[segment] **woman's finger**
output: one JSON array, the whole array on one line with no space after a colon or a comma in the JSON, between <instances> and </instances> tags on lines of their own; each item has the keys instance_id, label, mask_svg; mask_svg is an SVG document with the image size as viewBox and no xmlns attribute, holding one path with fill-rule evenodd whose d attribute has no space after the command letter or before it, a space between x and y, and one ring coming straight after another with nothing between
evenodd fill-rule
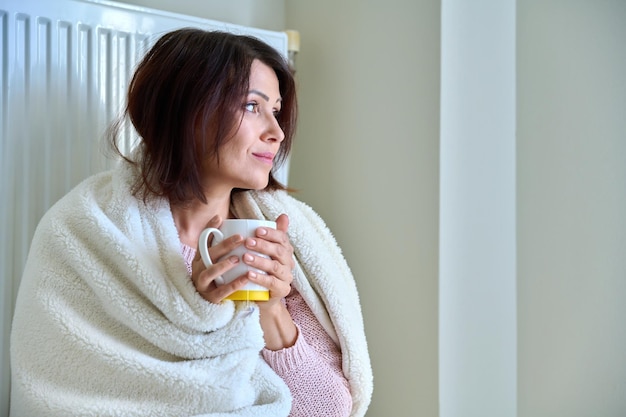
<instances>
[{"instance_id":1,"label":"woman's finger","mask_svg":"<svg viewBox=\"0 0 626 417\"><path fill-rule=\"evenodd\" d=\"M267 275L276 277L280 280L289 283L290 285L293 280L292 269L293 271L293 261L287 265L273 259L268 259L264 257L255 255L251 253L245 253L242 257L244 263L256 269L266 272Z\"/></svg>"},{"instance_id":2,"label":"woman's finger","mask_svg":"<svg viewBox=\"0 0 626 417\"><path fill-rule=\"evenodd\" d=\"M277 229L266 228L262 227L257 229L255 233L256 237L246 239L245 244L247 249L266 255L286 266L290 271L293 267L293 254L294 250L289 240L287 233L289 222L288 218L285 214L281 214L277 219Z\"/></svg>"},{"instance_id":3,"label":"woman's finger","mask_svg":"<svg viewBox=\"0 0 626 417\"><path fill-rule=\"evenodd\" d=\"M291 291L291 280L288 281L280 279L273 275L260 274L253 271L249 271L247 275L248 279L252 282L256 284L260 285L266 288L270 291L270 300L279 300L287 296Z\"/></svg>"},{"instance_id":4,"label":"woman's finger","mask_svg":"<svg viewBox=\"0 0 626 417\"><path fill-rule=\"evenodd\" d=\"M241 290L249 280L245 274L244 276L237 278L229 283L219 286L211 285L207 291L204 294L200 293L205 299L211 302L216 304L221 302L227 297L236 291Z\"/></svg>"},{"instance_id":5,"label":"woman's finger","mask_svg":"<svg viewBox=\"0 0 626 417\"><path fill-rule=\"evenodd\" d=\"M244 243L244 239L242 235L238 234L229 237L217 244L208 248L209 256L212 261L217 260L225 256Z\"/></svg>"}]
</instances>

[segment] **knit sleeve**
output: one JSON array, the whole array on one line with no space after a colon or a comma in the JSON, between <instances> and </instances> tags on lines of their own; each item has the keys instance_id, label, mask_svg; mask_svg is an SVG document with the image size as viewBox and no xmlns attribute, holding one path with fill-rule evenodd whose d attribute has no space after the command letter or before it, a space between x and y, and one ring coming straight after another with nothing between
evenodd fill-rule
<instances>
[{"instance_id":1,"label":"knit sleeve","mask_svg":"<svg viewBox=\"0 0 626 417\"><path fill-rule=\"evenodd\" d=\"M291 391L293 399L290 417L304 416L308 417L321 416L349 416L352 406L352 400L348 382L342 373L342 359L340 350L324 330L307 305L303 298L297 291L293 290L291 294L285 299L287 308L299 332L296 343L291 347L276 351L263 349L262 353L265 360L285 382Z\"/></svg>"}]
</instances>

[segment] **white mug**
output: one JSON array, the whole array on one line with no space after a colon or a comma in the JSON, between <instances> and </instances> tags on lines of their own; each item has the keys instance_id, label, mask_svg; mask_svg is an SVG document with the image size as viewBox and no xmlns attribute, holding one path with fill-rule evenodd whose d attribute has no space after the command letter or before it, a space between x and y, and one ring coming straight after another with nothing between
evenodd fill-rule
<instances>
[{"instance_id":1,"label":"white mug","mask_svg":"<svg viewBox=\"0 0 626 417\"><path fill-rule=\"evenodd\" d=\"M262 227L276 229L276 222L272 221L252 219L225 219L219 229L218 228L207 228L202 231L199 238L198 247L203 262L206 267L213 264L208 251L208 237L213 234L212 246L231 236L237 234L241 235L245 239L249 237L255 237L255 232L257 228ZM243 254L249 252L259 257L270 258L266 255L252 251L241 245L220 259L220 260L234 255L239 258L239 263L214 281L219 286L230 282L251 270L259 274L266 274L265 272L252 267L244 263L242 259ZM235 300L240 300L263 301L269 299L269 290L259 285L249 282L241 289L226 297L226 299Z\"/></svg>"}]
</instances>

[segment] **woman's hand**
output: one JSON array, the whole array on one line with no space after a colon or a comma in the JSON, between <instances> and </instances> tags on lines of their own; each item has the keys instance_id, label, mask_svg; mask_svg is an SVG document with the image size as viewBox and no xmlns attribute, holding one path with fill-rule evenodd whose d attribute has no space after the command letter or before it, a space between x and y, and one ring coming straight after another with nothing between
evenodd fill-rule
<instances>
[{"instance_id":1,"label":"woman's hand","mask_svg":"<svg viewBox=\"0 0 626 417\"><path fill-rule=\"evenodd\" d=\"M236 256L231 256L206 267L202 261L199 249L192 263L192 280L199 294L208 301L218 303L234 292L241 289L247 282L254 282L270 290L270 301L258 303L261 309L266 309L275 305L291 291L291 283L293 279L292 271L294 267L293 254L293 249L286 234L289 223L287 215L283 214L276 219L277 230L262 227L257 229L255 238L246 238L245 243L246 248L267 255L270 259L254 255L248 252L242 257L245 263L267 273L267 275L255 273L251 271L227 284L217 286L214 280L237 265L239 261ZM211 259L219 259L244 243L243 237L237 234L225 239L220 243L208 248ZM220 216L214 216L205 227L219 228L222 222Z\"/></svg>"},{"instance_id":2,"label":"woman's hand","mask_svg":"<svg viewBox=\"0 0 626 417\"><path fill-rule=\"evenodd\" d=\"M253 282L270 290L270 300L257 303L260 313L260 323L263 329L266 348L276 350L292 346L297 341L298 331L288 311L281 300L290 293L295 263L293 259L293 248L289 241L287 234L289 223L288 215L282 214L276 219L277 229L261 227L257 229L254 238L243 239L242 235L234 235L209 248L210 259L218 259L224 256L242 244L248 249L269 256L269 259L246 252L243 257L244 263L267 273L261 274L251 271L227 284L217 286L215 280L225 272L233 268L239 261L236 256L231 256L205 268L198 250L192 265L192 280L196 289L203 298L212 303L219 303L232 293L240 289L248 282ZM206 227L220 228L222 220L218 215L209 221Z\"/></svg>"},{"instance_id":3,"label":"woman's hand","mask_svg":"<svg viewBox=\"0 0 626 417\"><path fill-rule=\"evenodd\" d=\"M293 248L289 241L287 234L289 223L288 215L282 214L276 220L277 226L276 230L269 228L259 228L256 232L256 238L247 238L245 244L246 248L270 256L270 260L265 258L246 253L243 258L245 263L267 273L267 275L252 272L248 272L247 276L250 281L268 288L270 292L270 300L257 303L260 311L260 322L263 332L266 348L270 350L278 350L289 347L295 344L298 337L298 331L282 299L290 293L295 263L293 259Z\"/></svg>"},{"instance_id":4,"label":"woman's hand","mask_svg":"<svg viewBox=\"0 0 626 417\"><path fill-rule=\"evenodd\" d=\"M234 267L239 263L239 259L235 256L231 256L206 267L201 258L199 250L196 250L196 255L192 263L192 280L197 291L205 299L213 303L220 303L223 299L241 288L250 280L245 276L240 277L227 284L216 286L215 279ZM208 251L211 259L219 259L244 243L243 237L237 234L232 236L213 246L209 247ZM208 223L206 227L219 228L222 222L221 217L216 215Z\"/></svg>"},{"instance_id":5,"label":"woman's hand","mask_svg":"<svg viewBox=\"0 0 626 417\"><path fill-rule=\"evenodd\" d=\"M287 214L282 214L276 219L277 229L261 227L256 230L254 238L247 238L244 245L247 249L267 255L270 259L258 256L248 252L244 254L243 261L248 265L265 272L267 275L256 273L252 271L248 272L247 276L249 280L266 288L270 291L270 301L258 303L260 308L267 308L279 302L290 293L293 279L293 270L295 266L293 255L294 250L287 235L289 220Z\"/></svg>"}]
</instances>

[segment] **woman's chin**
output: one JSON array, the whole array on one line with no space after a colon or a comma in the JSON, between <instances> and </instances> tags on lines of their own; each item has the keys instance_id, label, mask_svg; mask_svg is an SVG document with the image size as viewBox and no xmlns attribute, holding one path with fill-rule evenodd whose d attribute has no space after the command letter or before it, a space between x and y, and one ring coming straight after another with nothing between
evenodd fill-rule
<instances>
[{"instance_id":1,"label":"woman's chin","mask_svg":"<svg viewBox=\"0 0 626 417\"><path fill-rule=\"evenodd\" d=\"M262 190L266 188L268 186L269 182L269 177L267 180L263 181L248 182L247 184L239 188L245 189L252 190Z\"/></svg>"}]
</instances>

